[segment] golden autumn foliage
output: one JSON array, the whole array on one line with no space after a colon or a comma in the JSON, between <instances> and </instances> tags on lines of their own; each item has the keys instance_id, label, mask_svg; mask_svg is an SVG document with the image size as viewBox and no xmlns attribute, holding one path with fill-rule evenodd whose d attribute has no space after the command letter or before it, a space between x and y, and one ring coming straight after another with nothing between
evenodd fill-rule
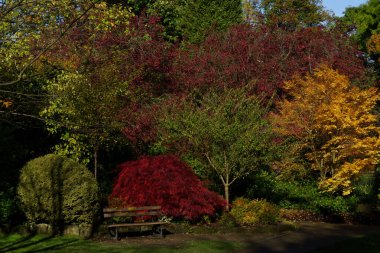
<instances>
[{"instance_id":1,"label":"golden autumn foliage","mask_svg":"<svg viewBox=\"0 0 380 253\"><path fill-rule=\"evenodd\" d=\"M357 87L351 86L348 78L342 75L326 66L321 66L313 75L309 75L304 78L297 77L290 81L286 82L285 86L292 98L281 101L278 105L278 113L270 115L276 133L285 138L292 138L300 148L296 149L299 155L303 154L306 159L312 164L311 168L320 172L320 189L331 192L340 192L344 195L350 194L353 188L352 182L359 173L364 171L373 170L378 161L380 153L380 127L376 126L377 116L371 112L380 96L378 90L374 88L362 90Z\"/></svg>"},{"instance_id":2,"label":"golden autumn foliage","mask_svg":"<svg viewBox=\"0 0 380 253\"><path fill-rule=\"evenodd\" d=\"M372 53L380 53L380 34L373 34L370 38L368 42L367 43L367 47L369 52Z\"/></svg>"},{"instance_id":3,"label":"golden autumn foliage","mask_svg":"<svg viewBox=\"0 0 380 253\"><path fill-rule=\"evenodd\" d=\"M370 38L367 43L367 48L370 55L374 56L375 60L376 58L378 62L380 65L380 33L376 33L378 34L373 34Z\"/></svg>"}]
</instances>

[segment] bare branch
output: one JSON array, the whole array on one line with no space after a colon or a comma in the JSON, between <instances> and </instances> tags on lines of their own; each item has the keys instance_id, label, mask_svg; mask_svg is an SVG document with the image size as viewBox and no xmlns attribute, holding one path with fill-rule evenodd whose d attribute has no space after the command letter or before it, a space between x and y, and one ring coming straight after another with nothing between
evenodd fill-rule
<instances>
[{"instance_id":1,"label":"bare branch","mask_svg":"<svg viewBox=\"0 0 380 253\"><path fill-rule=\"evenodd\" d=\"M29 94L17 92L5 90L0 90L0 93L5 93L15 95L22 96L30 98L39 97L46 97L51 95L45 94L42 95L38 94Z\"/></svg>"},{"instance_id":2,"label":"bare branch","mask_svg":"<svg viewBox=\"0 0 380 253\"><path fill-rule=\"evenodd\" d=\"M218 169L212 161L207 152L205 155L211 166L217 173L221 179L223 183L223 185L226 185L226 181L223 177L219 170Z\"/></svg>"},{"instance_id":3,"label":"bare branch","mask_svg":"<svg viewBox=\"0 0 380 253\"><path fill-rule=\"evenodd\" d=\"M73 28L76 23L83 17L92 9L94 8L97 2L99 2L100 1L96 0L80 15L69 23L69 25L62 31L58 37L49 44L36 56L25 66L22 69L15 80L7 82L0 83L0 86L7 86L12 85L21 81L26 70L30 68L36 61L63 38L71 28Z\"/></svg>"},{"instance_id":4,"label":"bare branch","mask_svg":"<svg viewBox=\"0 0 380 253\"><path fill-rule=\"evenodd\" d=\"M34 115L20 113L9 111L11 112L4 111L0 111L0 113L5 114L9 114L17 116L21 116L35 119L42 121L44 121L44 119Z\"/></svg>"}]
</instances>

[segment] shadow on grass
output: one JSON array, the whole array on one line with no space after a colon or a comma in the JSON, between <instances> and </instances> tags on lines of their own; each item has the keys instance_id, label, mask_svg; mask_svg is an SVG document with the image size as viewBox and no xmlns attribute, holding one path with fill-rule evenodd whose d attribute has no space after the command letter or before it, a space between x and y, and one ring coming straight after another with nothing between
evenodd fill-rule
<instances>
[{"instance_id":1,"label":"shadow on grass","mask_svg":"<svg viewBox=\"0 0 380 253\"><path fill-rule=\"evenodd\" d=\"M35 250L29 250L27 251L31 253L38 252L47 252L53 250L63 249L68 246L77 242L78 242L78 239L72 239L62 242L57 242L56 244L47 246L45 247L39 248Z\"/></svg>"},{"instance_id":2,"label":"shadow on grass","mask_svg":"<svg viewBox=\"0 0 380 253\"><path fill-rule=\"evenodd\" d=\"M368 235L343 241L330 246L322 247L314 251L311 252L315 253L355 253L359 252L372 253L379 253L380 251L380 233L374 234L376 233Z\"/></svg>"},{"instance_id":3,"label":"shadow on grass","mask_svg":"<svg viewBox=\"0 0 380 253\"><path fill-rule=\"evenodd\" d=\"M70 239L62 241L54 240L57 237L51 236L43 237L39 239L33 240L39 237L32 235L28 235L30 236L23 237L13 242L8 243L4 246L0 246L0 253L15 251L19 251L36 252L44 252L59 249L65 247L70 244L74 243L78 241L78 239Z\"/></svg>"},{"instance_id":4,"label":"shadow on grass","mask_svg":"<svg viewBox=\"0 0 380 253\"><path fill-rule=\"evenodd\" d=\"M22 237L19 239L13 242L6 243L4 244L0 247L0 251L1 253L10 251L11 250L14 248L17 248L18 245L23 243L29 240L35 236L33 235L29 235L25 237Z\"/></svg>"}]
</instances>

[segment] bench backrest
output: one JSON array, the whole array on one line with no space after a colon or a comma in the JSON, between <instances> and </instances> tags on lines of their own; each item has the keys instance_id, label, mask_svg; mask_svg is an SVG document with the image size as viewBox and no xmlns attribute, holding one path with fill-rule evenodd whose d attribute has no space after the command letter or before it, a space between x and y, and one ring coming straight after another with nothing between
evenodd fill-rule
<instances>
[{"instance_id":1,"label":"bench backrest","mask_svg":"<svg viewBox=\"0 0 380 253\"><path fill-rule=\"evenodd\" d=\"M161 210L161 206L146 206L142 207L138 207L118 208L104 208L103 210L104 218L121 217L128 217L149 216L162 216Z\"/></svg>"}]
</instances>

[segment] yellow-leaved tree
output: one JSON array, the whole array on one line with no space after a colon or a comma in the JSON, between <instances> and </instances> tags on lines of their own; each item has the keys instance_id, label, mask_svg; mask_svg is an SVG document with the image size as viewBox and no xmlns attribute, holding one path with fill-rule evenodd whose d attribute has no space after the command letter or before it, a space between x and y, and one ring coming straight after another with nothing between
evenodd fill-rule
<instances>
[{"instance_id":1,"label":"yellow-leaved tree","mask_svg":"<svg viewBox=\"0 0 380 253\"><path fill-rule=\"evenodd\" d=\"M371 113L376 103L380 98L379 92L375 87L363 90L350 85L349 78L324 65L317 69L314 73L303 78L297 77L285 83L290 98L278 102L278 111L270 116L276 132L283 138L292 138L297 148L291 150L296 150L298 157L301 156L310 162L312 169L319 171L319 187L325 191L332 192L339 192L347 196L353 191L353 182L360 172L374 170L379 160L380 150L380 129L377 125L377 115Z\"/></svg>"}]
</instances>

